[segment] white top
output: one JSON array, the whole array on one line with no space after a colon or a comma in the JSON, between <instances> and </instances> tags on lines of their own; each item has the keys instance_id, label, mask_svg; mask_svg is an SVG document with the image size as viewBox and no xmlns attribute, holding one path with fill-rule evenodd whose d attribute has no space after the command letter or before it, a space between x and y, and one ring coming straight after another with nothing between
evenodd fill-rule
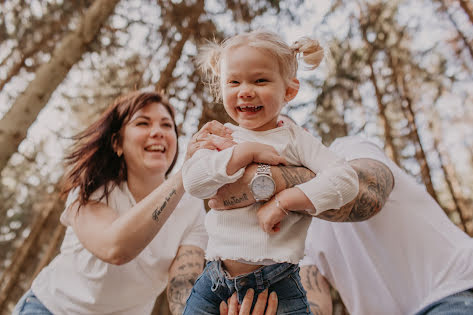
<instances>
[{"instance_id":1,"label":"white top","mask_svg":"<svg viewBox=\"0 0 473 315\"><path fill-rule=\"evenodd\" d=\"M228 259L267 264L278 262L298 263L303 256L304 242L311 217L292 212L282 220L280 232L270 235L266 233L259 226L255 212L261 204L257 203L250 206L227 211L218 211L212 210L207 214L205 224L209 237L209 241L206 254L207 260ZM233 137L236 144L247 141L267 144L273 146L280 155L284 157L290 165L304 165L318 174L313 180L298 186L311 200L318 213L330 209L337 209L355 198L358 192L358 179L356 173L350 165L322 145L320 141L298 126L289 125L265 131L252 131L229 124L225 125L234 130ZM187 160L182 169L184 187L190 194L202 199L212 197L222 185L234 182L243 175L244 167L229 177L226 171L227 165L232 155L234 147L221 151L203 149L196 152L191 159Z\"/></svg>"},{"instance_id":2,"label":"white top","mask_svg":"<svg viewBox=\"0 0 473 315\"><path fill-rule=\"evenodd\" d=\"M443 211L422 186L388 159L376 145L359 137L344 137L335 141L330 148L347 159L368 158L380 161L389 167L394 176L395 186L382 210L372 218L366 221L357 223L332 223L314 218L309 229L306 244L306 256L300 265L315 264L320 271L339 292L350 314L355 315L377 315L381 314L400 315L412 314L434 301L460 291L473 287L473 241L450 221Z\"/></svg>"},{"instance_id":3,"label":"white top","mask_svg":"<svg viewBox=\"0 0 473 315\"><path fill-rule=\"evenodd\" d=\"M205 212L202 201L185 194L160 231L146 248L132 261L120 266L107 263L99 259L83 247L67 220L66 210L61 217L61 222L67 226L66 234L62 244L60 254L46 267L42 270L32 284L32 290L42 303L54 314L150 314L156 298L166 287L168 280L168 270L180 245L193 245L205 249L207 238L204 227L204 220ZM108 204L120 214L134 206L136 203L126 184L125 182L111 191ZM66 209L77 197L77 189L70 194L66 203ZM97 200L101 195L102 189L92 195L91 200Z\"/></svg>"}]
</instances>

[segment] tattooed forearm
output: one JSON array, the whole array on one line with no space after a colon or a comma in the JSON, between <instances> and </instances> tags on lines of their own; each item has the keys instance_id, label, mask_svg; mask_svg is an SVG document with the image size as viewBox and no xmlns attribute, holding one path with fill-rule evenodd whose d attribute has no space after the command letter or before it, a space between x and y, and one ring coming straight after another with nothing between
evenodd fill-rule
<instances>
[{"instance_id":1,"label":"tattooed forearm","mask_svg":"<svg viewBox=\"0 0 473 315\"><path fill-rule=\"evenodd\" d=\"M186 273L178 275L169 280L167 293L168 295L168 301L170 310L172 314L182 314L184 310L186 301L196 280L200 273L194 272L190 273Z\"/></svg>"},{"instance_id":2,"label":"tattooed forearm","mask_svg":"<svg viewBox=\"0 0 473 315\"><path fill-rule=\"evenodd\" d=\"M159 217L160 215L165 209L169 201L173 195L176 195L176 189L173 189L165 199L165 201L153 212L152 216L153 220L158 221L159 221Z\"/></svg>"},{"instance_id":3,"label":"tattooed forearm","mask_svg":"<svg viewBox=\"0 0 473 315\"><path fill-rule=\"evenodd\" d=\"M303 283L306 290L316 290L321 292L322 290L320 286L318 277L319 275L319 271L314 265L305 267L305 273L304 271L303 275L305 278Z\"/></svg>"},{"instance_id":4,"label":"tattooed forearm","mask_svg":"<svg viewBox=\"0 0 473 315\"><path fill-rule=\"evenodd\" d=\"M386 165L378 161L366 158L349 161L349 164L354 168L358 175L359 183L359 192L356 198L339 209L328 210L321 213L317 217L324 220L335 222L353 222L362 221L370 218L379 212L384 205L393 188L394 180L392 173ZM300 167L286 166L280 168L281 174L287 188L306 182L316 176L306 168Z\"/></svg>"},{"instance_id":5,"label":"tattooed forearm","mask_svg":"<svg viewBox=\"0 0 473 315\"><path fill-rule=\"evenodd\" d=\"M314 315L324 315L318 304L313 302L309 302L309 306L311 311Z\"/></svg>"},{"instance_id":6,"label":"tattooed forearm","mask_svg":"<svg viewBox=\"0 0 473 315\"><path fill-rule=\"evenodd\" d=\"M285 182L285 187L290 188L296 185L304 183L315 177L315 174L307 168L294 166L279 166L281 175Z\"/></svg>"},{"instance_id":7,"label":"tattooed forearm","mask_svg":"<svg viewBox=\"0 0 473 315\"><path fill-rule=\"evenodd\" d=\"M192 246L181 246L170 268L170 273L167 291L169 306L172 314L182 314L185 306L186 301L197 278L203 270L204 262L204 252L199 248Z\"/></svg>"},{"instance_id":8,"label":"tattooed forearm","mask_svg":"<svg viewBox=\"0 0 473 315\"><path fill-rule=\"evenodd\" d=\"M317 315L330 314L332 313L332 302L331 298L330 287L328 283L319 271L315 265L301 267L300 273L301 279L302 284L305 289L307 293L307 297L312 313Z\"/></svg>"},{"instance_id":9,"label":"tattooed forearm","mask_svg":"<svg viewBox=\"0 0 473 315\"><path fill-rule=\"evenodd\" d=\"M350 161L350 165L355 169L358 175L359 183L359 192L356 198L344 206L337 210L329 210L323 212L316 217L326 220L337 222L353 222L362 221L370 218L376 214L381 210L393 188L394 184L394 179L392 173L386 165L378 161L364 158Z\"/></svg>"}]
</instances>

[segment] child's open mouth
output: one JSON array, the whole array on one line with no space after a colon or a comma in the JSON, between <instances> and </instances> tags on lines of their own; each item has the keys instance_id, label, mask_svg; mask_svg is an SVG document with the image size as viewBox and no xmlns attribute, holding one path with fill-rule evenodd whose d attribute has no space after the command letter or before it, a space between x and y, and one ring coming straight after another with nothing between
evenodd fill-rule
<instances>
[{"instance_id":1,"label":"child's open mouth","mask_svg":"<svg viewBox=\"0 0 473 315\"><path fill-rule=\"evenodd\" d=\"M238 111L243 112L255 112L259 111L264 107L262 106L239 106L237 107Z\"/></svg>"}]
</instances>

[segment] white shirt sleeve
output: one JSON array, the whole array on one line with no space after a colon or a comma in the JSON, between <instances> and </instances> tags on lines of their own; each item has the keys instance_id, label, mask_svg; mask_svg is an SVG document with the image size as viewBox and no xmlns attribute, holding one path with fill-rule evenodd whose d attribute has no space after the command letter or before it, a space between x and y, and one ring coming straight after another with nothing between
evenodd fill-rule
<instances>
[{"instance_id":1,"label":"white shirt sleeve","mask_svg":"<svg viewBox=\"0 0 473 315\"><path fill-rule=\"evenodd\" d=\"M295 186L303 191L306 196L310 199L316 210L315 215L330 209L338 209L354 199L358 193L358 179L356 171L342 158L337 155L326 147L316 138L301 128L295 128L296 148L301 159L303 165L316 173L316 177L305 183Z\"/></svg>"},{"instance_id":2,"label":"white shirt sleeve","mask_svg":"<svg viewBox=\"0 0 473 315\"><path fill-rule=\"evenodd\" d=\"M233 154L234 146L221 151L204 149L199 150L189 159L185 162L182 168L182 174L184 189L193 196L202 199L206 199L215 195L219 188L226 184L236 182L243 174L246 168L242 168L232 175L227 175L227 166Z\"/></svg>"},{"instance_id":3,"label":"white shirt sleeve","mask_svg":"<svg viewBox=\"0 0 473 315\"><path fill-rule=\"evenodd\" d=\"M368 158L376 160L382 162L388 166L391 162L385 154L381 148L371 141L366 139L359 136L347 136L349 137L338 138L331 144L330 149L334 152L344 157L348 161L363 158Z\"/></svg>"}]
</instances>

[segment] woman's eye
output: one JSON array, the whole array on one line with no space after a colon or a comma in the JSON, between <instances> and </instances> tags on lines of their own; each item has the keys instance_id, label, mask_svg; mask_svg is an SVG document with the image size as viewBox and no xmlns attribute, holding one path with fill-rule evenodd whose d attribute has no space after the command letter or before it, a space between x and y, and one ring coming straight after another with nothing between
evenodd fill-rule
<instances>
[{"instance_id":1,"label":"woman's eye","mask_svg":"<svg viewBox=\"0 0 473 315\"><path fill-rule=\"evenodd\" d=\"M173 128L173 125L170 123L165 123L161 125L165 126L163 127L169 128Z\"/></svg>"},{"instance_id":2,"label":"woman's eye","mask_svg":"<svg viewBox=\"0 0 473 315\"><path fill-rule=\"evenodd\" d=\"M141 121L142 122L138 122L137 121L136 126L146 126L149 124L147 122Z\"/></svg>"}]
</instances>

